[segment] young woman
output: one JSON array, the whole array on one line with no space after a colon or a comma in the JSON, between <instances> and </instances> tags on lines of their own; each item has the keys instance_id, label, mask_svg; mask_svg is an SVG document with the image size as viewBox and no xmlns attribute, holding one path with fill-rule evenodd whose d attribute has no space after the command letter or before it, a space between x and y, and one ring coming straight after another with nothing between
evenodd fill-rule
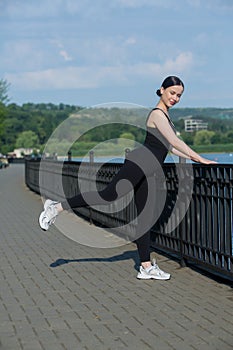
<instances>
[{"instance_id":1,"label":"young woman","mask_svg":"<svg viewBox=\"0 0 233 350\"><path fill-rule=\"evenodd\" d=\"M137 247L141 264L137 277L140 279L153 279L166 280L170 278L170 274L161 270L155 262L151 263L150 258L150 230L153 220L153 211L151 206L145 212L144 207L148 205L149 187L150 180L159 169L163 163L169 151L179 156L198 162L205 164L215 163L204 158L195 152L181 140L176 135L174 125L169 116L169 109L179 102L184 90L184 84L178 77L172 76L168 76L163 82L160 88L156 93L160 98L155 108L149 113L146 123L147 131L145 140L142 146L130 152L129 157L125 160L124 164L107 187L103 191L82 193L66 200L58 203L48 199L44 202L44 209L40 215L39 220L40 227L44 230L48 230L49 226L54 223L56 217L61 211L84 206L89 206L112 202L124 195L133 188L138 220L136 238L135 242ZM121 186L121 180L128 180Z\"/></svg>"}]
</instances>

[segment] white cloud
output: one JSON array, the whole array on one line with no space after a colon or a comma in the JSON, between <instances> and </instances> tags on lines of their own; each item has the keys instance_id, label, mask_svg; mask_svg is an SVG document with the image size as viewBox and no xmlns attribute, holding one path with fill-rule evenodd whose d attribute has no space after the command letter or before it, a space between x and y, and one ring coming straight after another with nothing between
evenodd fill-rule
<instances>
[{"instance_id":1,"label":"white cloud","mask_svg":"<svg viewBox=\"0 0 233 350\"><path fill-rule=\"evenodd\" d=\"M0 16L8 17L12 19L19 19L21 20L26 18L30 19L41 18L41 19L57 17L61 15L75 15L82 14L82 16L88 16L98 11L100 17L102 12L111 7L111 3L107 0L98 0L98 2L94 2L91 0L84 0L80 1L74 0L38 0L25 0L21 1L17 0L1 0L0 5Z\"/></svg>"},{"instance_id":2,"label":"white cloud","mask_svg":"<svg viewBox=\"0 0 233 350\"><path fill-rule=\"evenodd\" d=\"M182 72L188 70L192 67L194 63L193 56L191 52L182 52L184 53L180 53L176 58L172 60L167 60L169 61L165 62L164 67L166 70L171 70L169 71L175 70L179 72Z\"/></svg>"},{"instance_id":3,"label":"white cloud","mask_svg":"<svg viewBox=\"0 0 233 350\"><path fill-rule=\"evenodd\" d=\"M73 59L64 47L64 45L60 42L62 41L56 40L51 40L51 43L55 45L59 50L59 55L64 58L65 61L72 61Z\"/></svg>"},{"instance_id":4,"label":"white cloud","mask_svg":"<svg viewBox=\"0 0 233 350\"><path fill-rule=\"evenodd\" d=\"M206 1L200 0L186 0L188 5L189 5L192 7L199 8L203 10L206 9L213 11L221 11L219 12L232 11L233 9L233 4L232 0L204 0Z\"/></svg>"},{"instance_id":5,"label":"white cloud","mask_svg":"<svg viewBox=\"0 0 233 350\"><path fill-rule=\"evenodd\" d=\"M116 5L118 5L124 7L133 8L146 7L144 6L153 7L170 7L170 6L173 2L173 7L174 5L174 1L169 0L163 1L165 0L115 0ZM114 0L113 3L114 5Z\"/></svg>"},{"instance_id":6,"label":"white cloud","mask_svg":"<svg viewBox=\"0 0 233 350\"><path fill-rule=\"evenodd\" d=\"M221 10L225 11L225 10L229 11L233 10L233 4L232 0L208 0L207 3L208 8L213 8L217 9L221 11Z\"/></svg>"},{"instance_id":7,"label":"white cloud","mask_svg":"<svg viewBox=\"0 0 233 350\"><path fill-rule=\"evenodd\" d=\"M233 5L232 0L182 0L175 2L172 0L111 0L113 1L105 0L99 0L95 2L92 0L52 0L25 0L21 1L17 0L0 0L0 17L14 19L36 19L40 18L43 19L59 17L60 15L64 16L68 15L69 16L80 15L86 18L96 16L98 15L98 19L103 18L106 14L110 14L120 7L128 9L155 8L162 8L174 10L175 9L182 9L186 7L193 7L197 9L204 9L224 11L233 11Z\"/></svg>"},{"instance_id":8,"label":"white cloud","mask_svg":"<svg viewBox=\"0 0 233 350\"><path fill-rule=\"evenodd\" d=\"M189 5L193 7L200 7L201 5L201 0L186 0L188 4ZM206 0L205 1L206 3Z\"/></svg>"},{"instance_id":9,"label":"white cloud","mask_svg":"<svg viewBox=\"0 0 233 350\"><path fill-rule=\"evenodd\" d=\"M59 7L57 5L62 2L59 0L50 1L46 0L41 0L36 3L36 6L34 1L29 0L25 0L22 2L15 0L9 0L2 4L1 15L7 16L10 18L32 18L37 18L41 16L43 16L47 17L57 15Z\"/></svg>"},{"instance_id":10,"label":"white cloud","mask_svg":"<svg viewBox=\"0 0 233 350\"><path fill-rule=\"evenodd\" d=\"M27 72L23 72L16 74L7 74L6 78L14 87L27 89L31 90L50 89L76 89L95 88L108 85L111 81L115 81L115 83L121 79L122 73L122 67L69 67L67 68L49 69L41 71Z\"/></svg>"},{"instance_id":11,"label":"white cloud","mask_svg":"<svg viewBox=\"0 0 233 350\"><path fill-rule=\"evenodd\" d=\"M124 45L132 45L136 44L137 40L135 38L131 37L130 37L126 39L124 43L126 44Z\"/></svg>"},{"instance_id":12,"label":"white cloud","mask_svg":"<svg viewBox=\"0 0 233 350\"><path fill-rule=\"evenodd\" d=\"M143 79L154 79L162 75L175 74L180 74L192 69L194 63L192 53L188 52L181 53L173 59L169 59L162 64L147 62L149 63L138 63L130 65L95 66L83 67L71 67L30 72L23 72L16 74L7 74L5 78L13 85L18 88L33 90L44 89L83 89L104 87L113 85L120 86L125 86L133 84L138 78Z\"/></svg>"},{"instance_id":13,"label":"white cloud","mask_svg":"<svg viewBox=\"0 0 233 350\"><path fill-rule=\"evenodd\" d=\"M207 43L208 45L210 41L211 43L211 41L208 34L204 32L200 32L202 33L198 33L198 34L194 39L194 41L197 45L202 47L206 45Z\"/></svg>"},{"instance_id":14,"label":"white cloud","mask_svg":"<svg viewBox=\"0 0 233 350\"><path fill-rule=\"evenodd\" d=\"M64 50L62 50L59 52L62 57L63 57L65 61L72 61L72 57Z\"/></svg>"},{"instance_id":15,"label":"white cloud","mask_svg":"<svg viewBox=\"0 0 233 350\"><path fill-rule=\"evenodd\" d=\"M4 63L5 71L26 70L32 70L40 68L44 61L45 63L44 56L44 51L42 46L38 45L35 41L28 40L22 39L24 40L12 41L7 41L2 45L1 61Z\"/></svg>"}]
</instances>

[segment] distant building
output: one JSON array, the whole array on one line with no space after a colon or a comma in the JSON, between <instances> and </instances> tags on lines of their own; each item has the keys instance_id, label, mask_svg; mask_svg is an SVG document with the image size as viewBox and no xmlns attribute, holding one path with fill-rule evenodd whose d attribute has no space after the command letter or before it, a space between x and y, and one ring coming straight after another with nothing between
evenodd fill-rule
<instances>
[{"instance_id":1,"label":"distant building","mask_svg":"<svg viewBox=\"0 0 233 350\"><path fill-rule=\"evenodd\" d=\"M19 158L23 158L25 156L30 155L32 154L34 150L31 148L21 148L17 149L13 149L15 150L13 152L9 152L8 155L9 156ZM39 152L39 150L36 151Z\"/></svg>"},{"instance_id":2,"label":"distant building","mask_svg":"<svg viewBox=\"0 0 233 350\"><path fill-rule=\"evenodd\" d=\"M189 117L184 120L185 126L185 132L192 132L202 130L207 130L208 128L208 123L203 121L200 119L192 119L192 117Z\"/></svg>"}]
</instances>

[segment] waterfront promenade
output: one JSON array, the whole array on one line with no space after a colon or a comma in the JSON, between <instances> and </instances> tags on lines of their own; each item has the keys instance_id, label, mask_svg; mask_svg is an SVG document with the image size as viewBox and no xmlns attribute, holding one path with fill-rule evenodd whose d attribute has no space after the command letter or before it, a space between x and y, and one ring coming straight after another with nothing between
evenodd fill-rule
<instances>
[{"instance_id":1,"label":"waterfront promenade","mask_svg":"<svg viewBox=\"0 0 233 350\"><path fill-rule=\"evenodd\" d=\"M76 243L66 237L54 226L47 232L41 231L37 223L38 215L42 207L40 196L30 191L24 184L24 165L12 164L9 168L0 170L0 196L1 200L0 215L0 350L116 350L120 349L141 350L233 350L233 290L230 284L212 279L189 268L180 268L178 262L161 255L155 254L161 268L171 273L172 277L170 281L142 281L136 279L138 262L134 244L109 249L93 248ZM82 233L92 230L101 230L79 219L76 228Z\"/></svg>"}]
</instances>

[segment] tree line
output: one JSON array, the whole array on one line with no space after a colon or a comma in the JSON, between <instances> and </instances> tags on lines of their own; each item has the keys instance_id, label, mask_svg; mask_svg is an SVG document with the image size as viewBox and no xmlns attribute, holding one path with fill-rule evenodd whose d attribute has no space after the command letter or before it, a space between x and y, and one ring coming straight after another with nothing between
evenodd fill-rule
<instances>
[{"instance_id":1,"label":"tree line","mask_svg":"<svg viewBox=\"0 0 233 350\"><path fill-rule=\"evenodd\" d=\"M31 148L42 153L47 141L50 140L51 152L61 154L70 147L76 155L82 155L99 143L105 143L105 148L114 150L128 145L121 139L126 139L142 143L145 137L145 120L149 110L145 108L133 108L123 109L114 107L112 108L99 108L95 109L61 103L57 105L50 103L26 103L21 106L14 103L10 103L7 93L9 86L6 80L0 80L0 153L5 154L11 152L16 148ZM226 151L233 152L233 109L188 109L184 108L171 110L171 116L178 131L181 137L184 141L195 149L200 151L211 150L215 152ZM191 115L196 118L208 122L208 130L203 130L191 133L184 130L184 118L189 115ZM106 140L110 140L106 145ZM69 119L69 123L65 122Z\"/></svg>"}]
</instances>

